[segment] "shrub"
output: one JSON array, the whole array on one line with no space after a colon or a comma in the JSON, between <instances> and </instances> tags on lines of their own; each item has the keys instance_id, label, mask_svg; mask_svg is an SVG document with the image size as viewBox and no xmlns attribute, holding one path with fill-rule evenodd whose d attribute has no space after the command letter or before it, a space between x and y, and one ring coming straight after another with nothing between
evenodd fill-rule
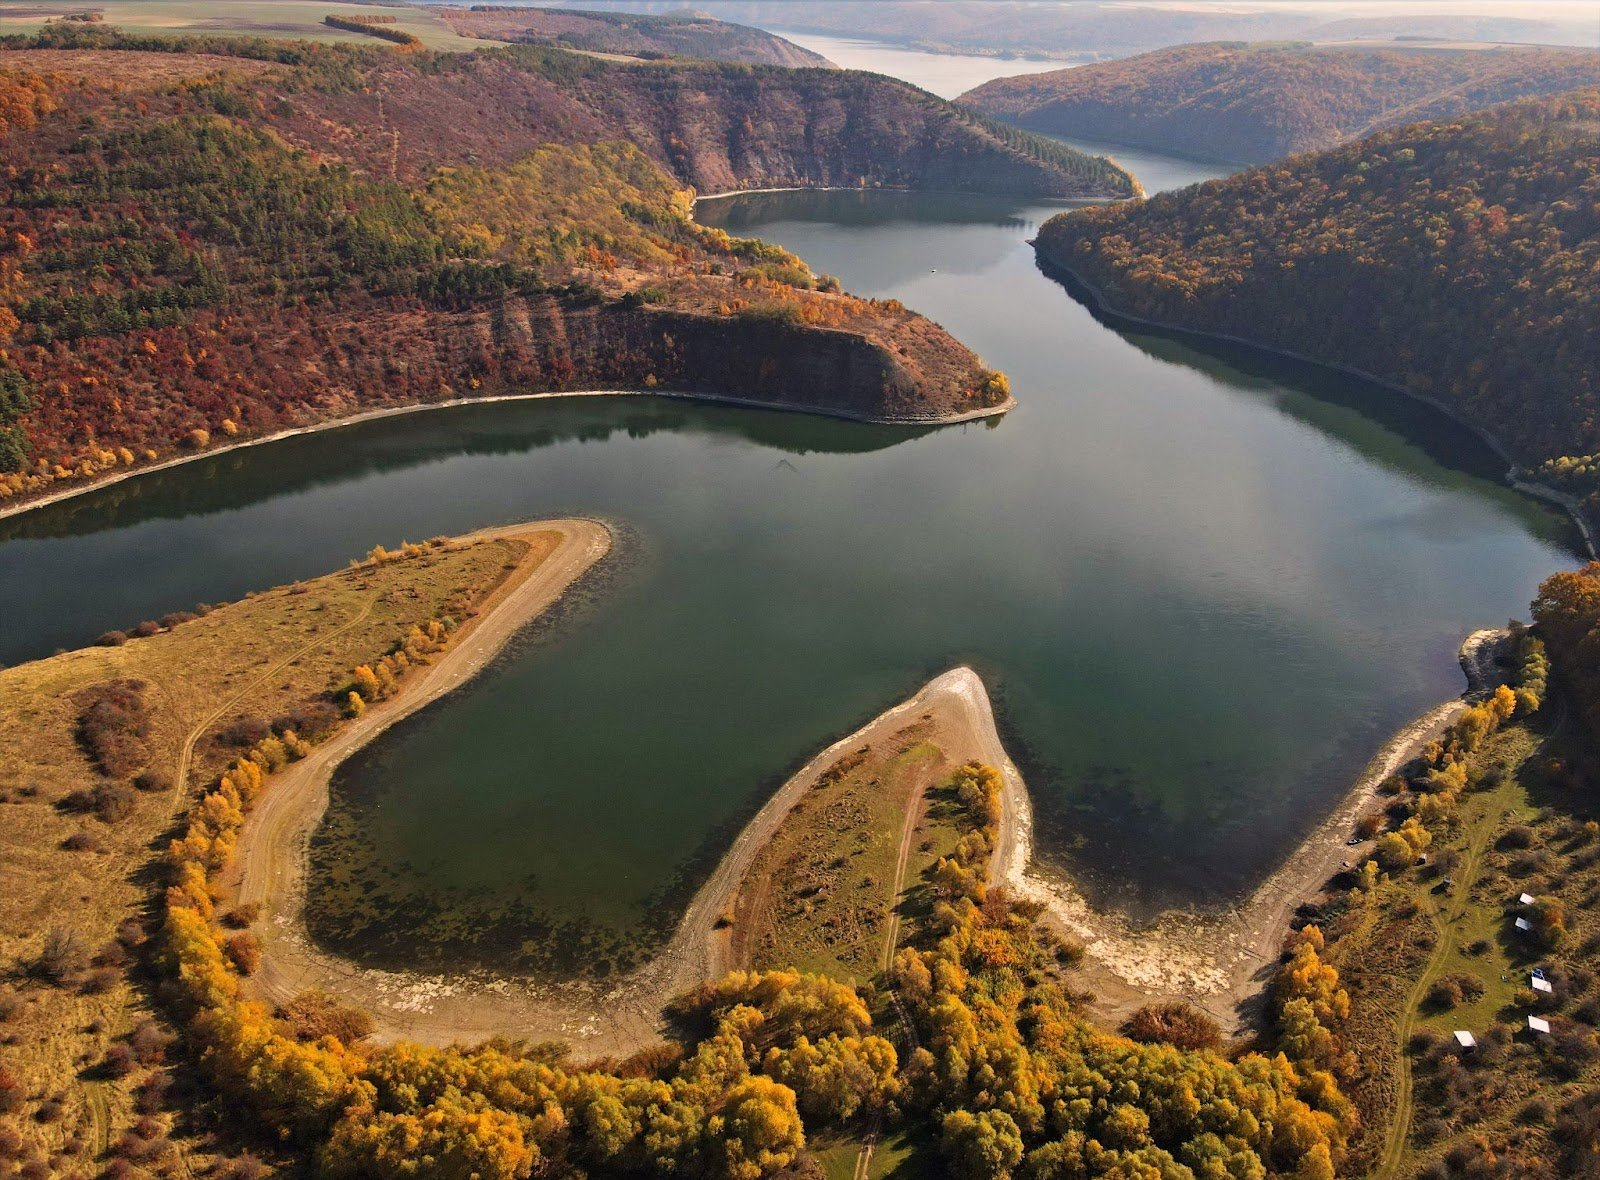
<instances>
[{"instance_id":1,"label":"shrub","mask_svg":"<svg viewBox=\"0 0 1600 1180\"><path fill-rule=\"evenodd\" d=\"M127 778L150 760L145 743L150 731L150 720L142 682L123 679L98 685L77 695L75 702L81 707L76 736L86 752L105 774L114 778Z\"/></svg>"},{"instance_id":2,"label":"shrub","mask_svg":"<svg viewBox=\"0 0 1600 1180\"><path fill-rule=\"evenodd\" d=\"M81 830L70 835L62 841L61 846L66 851L79 851L100 852L104 851L104 843L98 836L88 830Z\"/></svg>"},{"instance_id":3,"label":"shrub","mask_svg":"<svg viewBox=\"0 0 1600 1180\"><path fill-rule=\"evenodd\" d=\"M81 937L76 930L56 925L46 932L43 945L38 955L29 966L29 974L37 978L60 984L83 969L87 957Z\"/></svg>"},{"instance_id":4,"label":"shrub","mask_svg":"<svg viewBox=\"0 0 1600 1180\"><path fill-rule=\"evenodd\" d=\"M259 942L253 934L242 932L231 936L224 943L224 951L242 975L252 975L260 965L261 953Z\"/></svg>"},{"instance_id":5,"label":"shrub","mask_svg":"<svg viewBox=\"0 0 1600 1180\"><path fill-rule=\"evenodd\" d=\"M174 784L167 774L151 770L145 770L136 776L133 781L134 787L140 791L150 793L163 793L170 790Z\"/></svg>"},{"instance_id":6,"label":"shrub","mask_svg":"<svg viewBox=\"0 0 1600 1180\"><path fill-rule=\"evenodd\" d=\"M165 1057L166 1052L175 1038L153 1020L147 1019L140 1022L129 1036L128 1045L140 1064L148 1066L160 1063Z\"/></svg>"},{"instance_id":7,"label":"shrub","mask_svg":"<svg viewBox=\"0 0 1600 1180\"><path fill-rule=\"evenodd\" d=\"M348 1046L372 1034L374 1027L372 1017L363 1010L346 1006L328 993L314 989L300 993L282 1007L277 1014L297 1040L311 1042L332 1035Z\"/></svg>"},{"instance_id":8,"label":"shrub","mask_svg":"<svg viewBox=\"0 0 1600 1180\"><path fill-rule=\"evenodd\" d=\"M122 646L128 642L128 635L123 631L113 630L100 634L93 643L98 646Z\"/></svg>"},{"instance_id":9,"label":"shrub","mask_svg":"<svg viewBox=\"0 0 1600 1180\"><path fill-rule=\"evenodd\" d=\"M1182 1000L1141 1007L1125 1022L1123 1033L1135 1041L1167 1043L1182 1049L1216 1049L1223 1043L1221 1029L1213 1018L1191 1004Z\"/></svg>"},{"instance_id":10,"label":"shrub","mask_svg":"<svg viewBox=\"0 0 1600 1180\"><path fill-rule=\"evenodd\" d=\"M21 1080L8 1068L0 1065L0 1114L13 1113L21 1108L25 1099L25 1091Z\"/></svg>"},{"instance_id":11,"label":"shrub","mask_svg":"<svg viewBox=\"0 0 1600 1180\"><path fill-rule=\"evenodd\" d=\"M1506 850L1522 850L1532 847L1535 835L1532 829L1524 825L1518 825L1509 829L1502 835L1497 843L1500 848Z\"/></svg>"},{"instance_id":12,"label":"shrub","mask_svg":"<svg viewBox=\"0 0 1600 1180\"><path fill-rule=\"evenodd\" d=\"M260 906L256 903L242 903L225 912L221 919L224 924L235 929L243 929L251 925L260 917Z\"/></svg>"},{"instance_id":13,"label":"shrub","mask_svg":"<svg viewBox=\"0 0 1600 1180\"><path fill-rule=\"evenodd\" d=\"M125 1077L136 1067L136 1059L133 1051L128 1045L121 1043L114 1043L107 1048L101 1065L107 1073L115 1077Z\"/></svg>"}]
</instances>

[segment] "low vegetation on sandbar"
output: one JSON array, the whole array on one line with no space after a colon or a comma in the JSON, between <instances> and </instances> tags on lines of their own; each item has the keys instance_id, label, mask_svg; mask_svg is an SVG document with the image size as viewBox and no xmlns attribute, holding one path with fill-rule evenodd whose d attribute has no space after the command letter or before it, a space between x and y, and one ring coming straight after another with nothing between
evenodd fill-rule
<instances>
[{"instance_id":1,"label":"low vegetation on sandbar","mask_svg":"<svg viewBox=\"0 0 1600 1180\"><path fill-rule=\"evenodd\" d=\"M374 553L340 573L256 594L235 604L176 612L102 635L93 646L0 671L0 716L12 738L0 750L0 1044L0 1171L45 1162L62 1174L110 1169L183 1172L191 1152L209 1151L172 1113L197 1097L179 1066L189 1054L157 969L155 912L166 880L182 884L191 843L175 825L195 800L194 788L234 784L201 805L209 823L224 825L263 778L405 678L406 670L430 659L515 566L542 561L560 535L532 531L524 536L462 544L440 541ZM249 971L256 953L250 912L214 904L219 943L234 971ZM286 1017L289 1027L330 1018L313 1004ZM223 851L214 842L206 850L220 864Z\"/></svg>"}]
</instances>

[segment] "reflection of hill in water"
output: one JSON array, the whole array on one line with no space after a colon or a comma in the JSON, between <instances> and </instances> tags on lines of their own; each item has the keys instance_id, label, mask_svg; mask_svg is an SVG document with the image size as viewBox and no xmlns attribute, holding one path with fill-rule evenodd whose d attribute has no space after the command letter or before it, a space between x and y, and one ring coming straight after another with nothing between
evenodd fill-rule
<instances>
[{"instance_id":1,"label":"reflection of hill in water","mask_svg":"<svg viewBox=\"0 0 1600 1180\"><path fill-rule=\"evenodd\" d=\"M1098 321L1142 353L1161 362L1187 368L1236 388L1264 395L1280 413L1311 426L1369 460L1429 487L1454 489L1471 485L1477 480L1504 481L1508 464L1480 435L1442 411L1391 388L1315 362L1295 359L1253 346L1135 322L1105 309L1078 279L1039 258L1039 270L1056 281ZM1575 526L1565 542L1576 550L1581 544ZM1522 495L1505 485L1504 497L1521 501Z\"/></svg>"},{"instance_id":2,"label":"reflection of hill in water","mask_svg":"<svg viewBox=\"0 0 1600 1180\"><path fill-rule=\"evenodd\" d=\"M791 220L880 228L897 220L940 225L988 225L1004 228L1027 227L1026 211L1037 209L1045 202L990 195L883 190L803 190L748 194L704 200L695 205L696 220L740 235L774 222ZM1053 206L1067 209L1083 202L1060 201Z\"/></svg>"},{"instance_id":3,"label":"reflection of hill in water","mask_svg":"<svg viewBox=\"0 0 1600 1180\"><path fill-rule=\"evenodd\" d=\"M641 395L634 397L573 398L467 405L377 420L221 453L137 477L0 522L0 541L83 535L152 519L180 519L229 511L270 499L460 455L487 456L525 453L571 441L603 442L618 434L639 439L667 431L735 439L794 455L869 453L920 437L937 427L881 426L786 412L686 402Z\"/></svg>"}]
</instances>

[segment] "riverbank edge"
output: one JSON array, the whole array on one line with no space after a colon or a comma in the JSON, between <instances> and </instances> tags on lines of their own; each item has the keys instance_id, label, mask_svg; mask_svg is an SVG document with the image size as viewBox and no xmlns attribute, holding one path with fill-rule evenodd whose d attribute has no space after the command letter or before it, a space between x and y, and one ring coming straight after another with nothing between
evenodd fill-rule
<instances>
[{"instance_id":1,"label":"riverbank edge","mask_svg":"<svg viewBox=\"0 0 1600 1180\"><path fill-rule=\"evenodd\" d=\"M93 479L74 486L0 507L0 520L8 519L126 481L228 453L317 433L347 428L381 419L468 406L565 398L611 397L643 397L803 414L873 425L940 427L1005 415L1017 406L1016 398L1008 393L1005 402L956 414L921 416L874 416L855 414L848 411L699 392L600 388L596 389L546 391L451 399L435 402L415 402L369 410L209 448Z\"/></svg>"},{"instance_id":2,"label":"riverbank edge","mask_svg":"<svg viewBox=\"0 0 1600 1180\"><path fill-rule=\"evenodd\" d=\"M1221 341L1251 349L1263 354L1289 359L1363 380L1432 408L1475 435L1509 466L1502 481L1513 489L1561 508L1577 528L1591 559L1600 557L1600 546L1595 527L1576 498L1547 485L1523 478L1522 469L1499 438L1482 426L1467 419L1447 403L1357 367L1331 361L1232 334L1204 330L1146 318L1118 308L1102 290L1071 265L1063 262L1032 239L1035 255L1045 273L1084 291L1094 308L1108 318L1130 326L1150 328L1199 341Z\"/></svg>"},{"instance_id":3,"label":"riverbank edge","mask_svg":"<svg viewBox=\"0 0 1600 1180\"><path fill-rule=\"evenodd\" d=\"M262 798L285 812L268 865L251 875L250 858L266 822L258 805L239 842L238 900L262 905L262 964L250 982L256 996L278 1004L310 987L329 991L374 1017L378 1041L412 1040L441 1045L507 1036L537 1040L565 1040L582 1054L625 1056L664 1038L664 1012L670 1000L737 967L723 919L756 858L815 780L853 747L877 742L924 714L941 716L940 736L951 762L976 760L1000 766L1014 792L1025 792L1019 772L1005 754L982 681L970 667L953 668L816 753L777 790L745 825L686 908L671 938L647 964L623 977L604 981L553 982L489 971L436 974L366 968L315 947L305 931L303 904L309 838L326 806L327 787L338 766L397 721L468 681L494 657L481 654L468 674L421 682L387 702L395 711L369 730L354 731L317 751L296 782L274 782ZM530 532L559 526L562 522L534 522L507 531ZM502 631L513 635L528 618L502 620Z\"/></svg>"},{"instance_id":4,"label":"riverbank edge","mask_svg":"<svg viewBox=\"0 0 1600 1180\"><path fill-rule=\"evenodd\" d=\"M1012 795L1012 780L1007 776L995 878L1018 895L1043 905L1046 925L1081 942L1085 949L1075 975L1096 996L1095 1019L1114 1027L1142 1005L1182 999L1204 1010L1233 1034L1251 1032L1259 1022L1260 1007L1297 907L1320 896L1337 873L1369 856L1375 837L1349 844L1360 818L1383 809L1382 783L1414 759L1474 701L1490 692L1499 679L1494 659L1509 631L1483 629L1466 636L1457 654L1468 686L1461 695L1432 707L1387 736L1351 785L1266 877L1239 904L1219 912L1164 911L1148 926L1135 927L1122 915L1090 906L1069 875L1033 865L1031 804L1024 790Z\"/></svg>"}]
</instances>

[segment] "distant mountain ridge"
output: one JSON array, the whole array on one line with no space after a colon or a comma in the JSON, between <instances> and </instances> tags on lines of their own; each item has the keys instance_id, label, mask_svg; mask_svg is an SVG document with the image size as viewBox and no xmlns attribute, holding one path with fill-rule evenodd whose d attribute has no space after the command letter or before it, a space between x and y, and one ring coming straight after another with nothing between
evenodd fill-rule
<instances>
[{"instance_id":1,"label":"distant mountain ridge","mask_svg":"<svg viewBox=\"0 0 1600 1180\"><path fill-rule=\"evenodd\" d=\"M647 15L581 11L557 8L475 5L471 7L443 7L433 10L459 34L495 40L546 45L591 52L646 57L672 56L745 63L795 67L831 65L826 58L764 30L717 20L698 14Z\"/></svg>"},{"instance_id":2,"label":"distant mountain ridge","mask_svg":"<svg viewBox=\"0 0 1600 1180\"><path fill-rule=\"evenodd\" d=\"M1520 466L1566 472L1572 492L1589 496L1600 484L1600 180L1600 89L1385 131L1337 149L1309 154L1143 201L1070 212L1046 221L1035 242L1040 259L1068 270L1095 289L1113 310L1174 327L1232 337L1366 372L1435 401L1498 439Z\"/></svg>"},{"instance_id":3,"label":"distant mountain ridge","mask_svg":"<svg viewBox=\"0 0 1600 1180\"><path fill-rule=\"evenodd\" d=\"M1301 151L1323 149L1390 126L1466 113L1516 99L1560 93L1600 83L1600 52L1539 47L1447 50L1268 44L1211 43L1166 49L1118 61L991 81L957 100L983 113L1035 131L1240 163L1259 163Z\"/></svg>"}]
</instances>

